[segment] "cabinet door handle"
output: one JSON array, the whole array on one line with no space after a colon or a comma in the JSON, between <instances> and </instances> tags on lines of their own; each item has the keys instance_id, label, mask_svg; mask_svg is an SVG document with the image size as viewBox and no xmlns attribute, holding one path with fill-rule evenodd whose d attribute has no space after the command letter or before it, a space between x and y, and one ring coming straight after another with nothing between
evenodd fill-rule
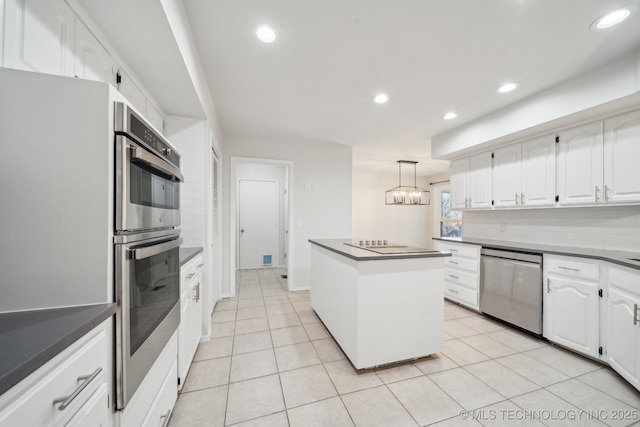
<instances>
[{"instance_id":1,"label":"cabinet door handle","mask_svg":"<svg viewBox=\"0 0 640 427\"><path fill-rule=\"evenodd\" d=\"M452 293L458 294L459 292L455 290L449 288L448 291Z\"/></svg>"},{"instance_id":2,"label":"cabinet door handle","mask_svg":"<svg viewBox=\"0 0 640 427\"><path fill-rule=\"evenodd\" d=\"M576 272L580 272L580 269L572 268L561 266L560 266L557 268L564 270L572 271Z\"/></svg>"},{"instance_id":3,"label":"cabinet door handle","mask_svg":"<svg viewBox=\"0 0 640 427\"><path fill-rule=\"evenodd\" d=\"M467 207L472 207L472 200L469 196L468 202L469 200L469 206Z\"/></svg>"},{"instance_id":4,"label":"cabinet door handle","mask_svg":"<svg viewBox=\"0 0 640 427\"><path fill-rule=\"evenodd\" d=\"M450 275L448 276L455 279L459 279L459 277L458 276Z\"/></svg>"},{"instance_id":5,"label":"cabinet door handle","mask_svg":"<svg viewBox=\"0 0 640 427\"><path fill-rule=\"evenodd\" d=\"M599 200L599 192L600 190L598 186L595 186L595 201L598 202Z\"/></svg>"},{"instance_id":6,"label":"cabinet door handle","mask_svg":"<svg viewBox=\"0 0 640 427\"><path fill-rule=\"evenodd\" d=\"M200 298L200 282L199 282L191 289L195 291L195 295L193 298L194 301L198 302Z\"/></svg>"},{"instance_id":7,"label":"cabinet door handle","mask_svg":"<svg viewBox=\"0 0 640 427\"><path fill-rule=\"evenodd\" d=\"M606 185L605 184L604 193L604 198L605 202L610 200L610 191L608 186Z\"/></svg>"},{"instance_id":8,"label":"cabinet door handle","mask_svg":"<svg viewBox=\"0 0 640 427\"><path fill-rule=\"evenodd\" d=\"M161 427L165 427L167 426L169 421L169 417L171 413L171 410L168 410L166 414L162 415L160 418L162 421Z\"/></svg>"},{"instance_id":9,"label":"cabinet door handle","mask_svg":"<svg viewBox=\"0 0 640 427\"><path fill-rule=\"evenodd\" d=\"M547 281L547 293L550 293L550 285L551 279L548 278Z\"/></svg>"},{"instance_id":10,"label":"cabinet door handle","mask_svg":"<svg viewBox=\"0 0 640 427\"><path fill-rule=\"evenodd\" d=\"M53 404L61 403L57 408L62 411L67 408L72 402L103 370L102 367L98 367L93 373L89 375L85 375L78 377L78 381L84 381L81 385L76 388L71 395L66 396L54 399Z\"/></svg>"},{"instance_id":11,"label":"cabinet door handle","mask_svg":"<svg viewBox=\"0 0 640 427\"><path fill-rule=\"evenodd\" d=\"M187 278L185 279L190 279L196 275L195 273L191 273L185 277Z\"/></svg>"},{"instance_id":12,"label":"cabinet door handle","mask_svg":"<svg viewBox=\"0 0 640 427\"><path fill-rule=\"evenodd\" d=\"M517 193L515 193L515 204L516 206L519 205L519 194Z\"/></svg>"},{"instance_id":13,"label":"cabinet door handle","mask_svg":"<svg viewBox=\"0 0 640 427\"><path fill-rule=\"evenodd\" d=\"M202 264L197 265L197 268L202 268L204 265L204 263L200 263Z\"/></svg>"},{"instance_id":14,"label":"cabinet door handle","mask_svg":"<svg viewBox=\"0 0 640 427\"><path fill-rule=\"evenodd\" d=\"M458 250L456 249L448 248L447 250L451 252L458 252Z\"/></svg>"},{"instance_id":15,"label":"cabinet door handle","mask_svg":"<svg viewBox=\"0 0 640 427\"><path fill-rule=\"evenodd\" d=\"M458 262L451 260L449 260L450 265L451 264L458 265Z\"/></svg>"},{"instance_id":16,"label":"cabinet door handle","mask_svg":"<svg viewBox=\"0 0 640 427\"><path fill-rule=\"evenodd\" d=\"M520 193L520 204L523 205L525 204L525 197L523 193Z\"/></svg>"},{"instance_id":17,"label":"cabinet door handle","mask_svg":"<svg viewBox=\"0 0 640 427\"><path fill-rule=\"evenodd\" d=\"M638 308L639 308L638 304L634 304L634 316L633 321L634 319L634 325L637 325L640 321L638 317Z\"/></svg>"}]
</instances>

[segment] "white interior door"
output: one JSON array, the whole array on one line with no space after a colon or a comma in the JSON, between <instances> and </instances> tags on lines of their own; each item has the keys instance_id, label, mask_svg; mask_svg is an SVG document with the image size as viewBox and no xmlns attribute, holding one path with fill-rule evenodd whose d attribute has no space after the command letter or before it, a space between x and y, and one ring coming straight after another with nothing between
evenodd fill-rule
<instances>
[{"instance_id":1,"label":"white interior door","mask_svg":"<svg viewBox=\"0 0 640 427\"><path fill-rule=\"evenodd\" d=\"M239 269L250 269L277 266L279 262L278 257L278 198L276 181L246 180L240 179L239 184L238 225Z\"/></svg>"}]
</instances>

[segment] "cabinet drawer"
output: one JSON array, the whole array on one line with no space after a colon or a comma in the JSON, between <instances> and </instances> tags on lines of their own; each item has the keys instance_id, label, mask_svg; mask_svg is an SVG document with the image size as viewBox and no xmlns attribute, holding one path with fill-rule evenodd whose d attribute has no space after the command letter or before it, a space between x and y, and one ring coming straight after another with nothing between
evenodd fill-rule
<instances>
[{"instance_id":1,"label":"cabinet drawer","mask_svg":"<svg viewBox=\"0 0 640 427\"><path fill-rule=\"evenodd\" d=\"M74 350L57 365L51 367L48 372L43 373L43 377L32 386L13 403L0 413L0 426L44 426L61 425L67 422L95 392L101 384L106 383L108 374L107 359L108 349L105 327L100 327L90 333L82 339L84 343ZM64 398L69 405L60 410L62 401L54 404L54 400ZM81 390L74 399L69 398L77 390Z\"/></svg>"},{"instance_id":2,"label":"cabinet drawer","mask_svg":"<svg viewBox=\"0 0 640 427\"><path fill-rule=\"evenodd\" d=\"M547 266L547 272L552 274L595 281L599 281L600 275L600 270L599 265L595 264L561 258L544 257L544 261Z\"/></svg>"},{"instance_id":3,"label":"cabinet drawer","mask_svg":"<svg viewBox=\"0 0 640 427\"><path fill-rule=\"evenodd\" d=\"M475 259L479 259L480 255L480 247L478 246L465 244L446 242L448 241L436 241L436 247L438 250L451 252L453 257L461 257Z\"/></svg>"},{"instance_id":4,"label":"cabinet drawer","mask_svg":"<svg viewBox=\"0 0 640 427\"><path fill-rule=\"evenodd\" d=\"M444 268L444 278L446 282L453 283L457 285L465 286L470 289L477 292L478 288L478 282L479 280L478 275L467 273L449 268Z\"/></svg>"},{"instance_id":5,"label":"cabinet drawer","mask_svg":"<svg viewBox=\"0 0 640 427\"><path fill-rule=\"evenodd\" d=\"M478 304L478 293L464 287L445 281L444 286L444 291L445 297L477 308Z\"/></svg>"},{"instance_id":6,"label":"cabinet drawer","mask_svg":"<svg viewBox=\"0 0 640 427\"><path fill-rule=\"evenodd\" d=\"M468 271L474 273L478 273L479 269L479 262L475 260L452 256L453 257L445 257L445 265L454 269L460 269Z\"/></svg>"},{"instance_id":7,"label":"cabinet drawer","mask_svg":"<svg viewBox=\"0 0 640 427\"><path fill-rule=\"evenodd\" d=\"M175 384L177 373L177 363L174 361L150 409L145 419L142 424L143 427L151 427L164 426L171 413L172 410L177 399L177 390Z\"/></svg>"}]
</instances>

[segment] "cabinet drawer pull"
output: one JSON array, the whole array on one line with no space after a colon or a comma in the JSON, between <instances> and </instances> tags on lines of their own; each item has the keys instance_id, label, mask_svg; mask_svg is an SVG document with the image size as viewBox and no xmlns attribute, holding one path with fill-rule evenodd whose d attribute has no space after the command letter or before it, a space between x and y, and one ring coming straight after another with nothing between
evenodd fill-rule
<instances>
[{"instance_id":1,"label":"cabinet drawer pull","mask_svg":"<svg viewBox=\"0 0 640 427\"><path fill-rule=\"evenodd\" d=\"M80 381L84 381L81 385L77 387L71 395L57 398L53 401L54 404L61 403L57 408L61 411L67 408L78 395L103 371L102 367L98 367L92 374L88 375L79 376L77 380Z\"/></svg>"},{"instance_id":2,"label":"cabinet drawer pull","mask_svg":"<svg viewBox=\"0 0 640 427\"><path fill-rule=\"evenodd\" d=\"M448 251L453 252L458 252L458 250L456 249L449 248Z\"/></svg>"},{"instance_id":3,"label":"cabinet drawer pull","mask_svg":"<svg viewBox=\"0 0 640 427\"><path fill-rule=\"evenodd\" d=\"M196 275L195 273L191 273L185 277L187 278L185 279L190 279Z\"/></svg>"},{"instance_id":4,"label":"cabinet drawer pull","mask_svg":"<svg viewBox=\"0 0 640 427\"><path fill-rule=\"evenodd\" d=\"M458 265L458 262L451 260L449 260L450 265L451 264Z\"/></svg>"},{"instance_id":5,"label":"cabinet drawer pull","mask_svg":"<svg viewBox=\"0 0 640 427\"><path fill-rule=\"evenodd\" d=\"M194 301L198 302L200 298L200 282L198 282L192 289L194 292L195 290L195 295L193 298Z\"/></svg>"},{"instance_id":6,"label":"cabinet drawer pull","mask_svg":"<svg viewBox=\"0 0 640 427\"><path fill-rule=\"evenodd\" d=\"M639 307L638 304L634 304L634 316L633 321L634 319L634 325L637 325L640 321L640 320L638 317L638 311Z\"/></svg>"},{"instance_id":7,"label":"cabinet drawer pull","mask_svg":"<svg viewBox=\"0 0 640 427\"><path fill-rule=\"evenodd\" d=\"M168 410L166 414L162 415L160 418L162 421L161 427L165 427L168 425L169 417L171 413L171 410Z\"/></svg>"},{"instance_id":8,"label":"cabinet drawer pull","mask_svg":"<svg viewBox=\"0 0 640 427\"><path fill-rule=\"evenodd\" d=\"M455 279L459 279L459 277L458 276L450 275L448 276Z\"/></svg>"},{"instance_id":9,"label":"cabinet drawer pull","mask_svg":"<svg viewBox=\"0 0 640 427\"><path fill-rule=\"evenodd\" d=\"M452 289L448 289L449 292L457 294L460 292L457 291Z\"/></svg>"},{"instance_id":10,"label":"cabinet drawer pull","mask_svg":"<svg viewBox=\"0 0 640 427\"><path fill-rule=\"evenodd\" d=\"M200 263L202 264L198 264L197 267L198 268L202 268L204 265L204 263Z\"/></svg>"},{"instance_id":11,"label":"cabinet drawer pull","mask_svg":"<svg viewBox=\"0 0 640 427\"><path fill-rule=\"evenodd\" d=\"M580 269L572 268L561 266L558 267L558 268L563 270L567 270L576 272L580 272Z\"/></svg>"}]
</instances>

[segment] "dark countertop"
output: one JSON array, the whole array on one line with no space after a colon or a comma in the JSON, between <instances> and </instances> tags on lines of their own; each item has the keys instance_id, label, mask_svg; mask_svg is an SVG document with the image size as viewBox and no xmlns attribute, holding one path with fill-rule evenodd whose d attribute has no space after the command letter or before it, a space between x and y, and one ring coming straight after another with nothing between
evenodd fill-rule
<instances>
[{"instance_id":1,"label":"dark countertop","mask_svg":"<svg viewBox=\"0 0 640 427\"><path fill-rule=\"evenodd\" d=\"M432 249L423 248L424 252L419 252L395 254L381 254L370 251L345 244L346 243L351 243L352 239L309 239L308 241L311 243L351 259L358 261L387 260L394 259L426 258L443 257L451 256L452 253L436 251Z\"/></svg>"},{"instance_id":2,"label":"dark countertop","mask_svg":"<svg viewBox=\"0 0 640 427\"><path fill-rule=\"evenodd\" d=\"M0 395L4 393L105 320L114 315L116 311L116 303L25 311L0 314Z\"/></svg>"},{"instance_id":3,"label":"dark countertop","mask_svg":"<svg viewBox=\"0 0 640 427\"><path fill-rule=\"evenodd\" d=\"M179 253L180 261L180 266L183 266L185 264L197 255L203 251L203 247L180 247Z\"/></svg>"},{"instance_id":4,"label":"dark countertop","mask_svg":"<svg viewBox=\"0 0 640 427\"><path fill-rule=\"evenodd\" d=\"M540 253L587 258L604 261L640 270L640 262L630 260L630 258L640 259L640 253L620 251L561 246L530 243L468 238L432 238L435 240L447 241L468 244L480 245L483 247L508 250L537 252Z\"/></svg>"}]
</instances>

